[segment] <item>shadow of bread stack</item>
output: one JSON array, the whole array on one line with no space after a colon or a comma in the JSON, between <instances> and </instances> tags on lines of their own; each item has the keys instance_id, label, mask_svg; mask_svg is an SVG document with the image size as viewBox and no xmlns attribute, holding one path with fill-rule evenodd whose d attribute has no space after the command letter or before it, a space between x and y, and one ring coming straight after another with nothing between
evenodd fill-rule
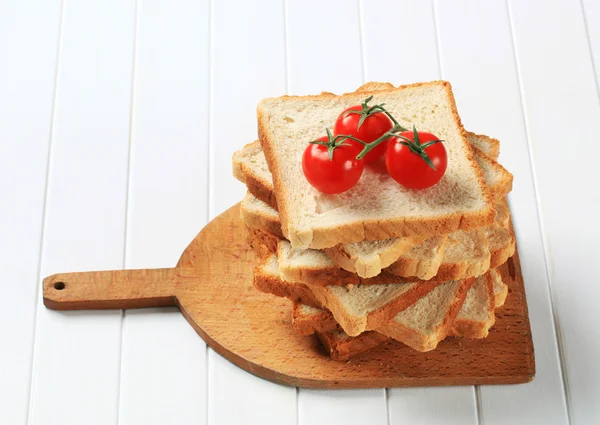
<instances>
[{"instance_id":1,"label":"shadow of bread stack","mask_svg":"<svg viewBox=\"0 0 600 425\"><path fill-rule=\"evenodd\" d=\"M258 109L260 140L247 145L233 156L234 177L247 185L248 192L241 205L242 216L248 231L248 240L261 259L255 270L254 286L261 291L293 301L292 328L303 335L317 335L333 360L346 360L392 338L422 352L434 349L447 336L476 339L485 338L495 321L495 309L503 306L508 290L496 269L515 253L515 238L509 227L509 212L505 197L512 188L512 175L497 162L500 142L489 137L464 131L456 110L450 86L447 82L433 82L396 88L388 83L368 83L353 93L337 96L327 93L311 97L286 97L262 101ZM335 112L343 109L337 103L347 106L358 103L367 95L381 96L389 109L397 108L395 115L443 138L449 153L447 173L435 187L419 191L404 189L387 175L366 169L357 187L339 195L324 195L312 188L301 175L301 153L307 142L315 138L315 129L332 125Z\"/></svg>"}]
</instances>

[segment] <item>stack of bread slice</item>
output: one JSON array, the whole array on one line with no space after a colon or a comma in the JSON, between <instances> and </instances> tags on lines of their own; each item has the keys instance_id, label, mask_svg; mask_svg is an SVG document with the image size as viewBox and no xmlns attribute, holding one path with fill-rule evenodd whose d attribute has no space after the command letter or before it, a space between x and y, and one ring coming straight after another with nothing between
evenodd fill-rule
<instances>
[{"instance_id":1,"label":"stack of bread slice","mask_svg":"<svg viewBox=\"0 0 600 425\"><path fill-rule=\"evenodd\" d=\"M258 106L259 140L247 145L233 156L234 176L247 186L248 192L241 204L241 213L248 230L248 240L261 258L255 270L254 287L260 291L289 299L293 302L291 322L293 329L303 335L317 335L333 360L346 360L391 338L420 351L433 350L445 337L485 338L495 321L495 309L503 305L509 289L496 269L515 253L515 237L509 227L510 214L504 197L512 190L512 175L497 162L500 142L489 137L466 132L459 118L449 82L436 81L399 87L386 83L368 83L354 92L339 96L328 93L312 96L265 99ZM301 161L302 153L308 142L322 135L344 108L362 102L367 96L374 96L374 103L382 103L402 125L430 132L443 139L448 153L448 169L438 184L426 190L405 189L385 173L367 167L356 186L340 195L326 195L313 188L303 176Z\"/></svg>"}]
</instances>

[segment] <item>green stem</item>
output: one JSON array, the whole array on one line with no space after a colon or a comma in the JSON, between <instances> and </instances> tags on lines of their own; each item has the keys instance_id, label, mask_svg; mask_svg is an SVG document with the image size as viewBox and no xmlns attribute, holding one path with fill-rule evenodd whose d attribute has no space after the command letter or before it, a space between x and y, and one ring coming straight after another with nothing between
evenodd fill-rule
<instances>
[{"instance_id":1,"label":"green stem","mask_svg":"<svg viewBox=\"0 0 600 425\"><path fill-rule=\"evenodd\" d=\"M380 144L388 138L392 136L395 136L397 132L402 131L407 131L403 127L399 125L395 125L391 130L385 133L373 142L369 143L364 143L365 147L363 149L356 158L359 160L364 158L369 152Z\"/></svg>"}]
</instances>

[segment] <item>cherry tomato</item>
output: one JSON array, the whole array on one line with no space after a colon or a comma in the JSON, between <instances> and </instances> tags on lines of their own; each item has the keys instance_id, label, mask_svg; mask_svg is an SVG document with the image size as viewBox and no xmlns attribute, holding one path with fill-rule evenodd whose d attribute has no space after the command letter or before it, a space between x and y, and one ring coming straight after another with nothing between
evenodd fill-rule
<instances>
[{"instance_id":1,"label":"cherry tomato","mask_svg":"<svg viewBox=\"0 0 600 425\"><path fill-rule=\"evenodd\" d=\"M443 142L439 142L422 149L429 158L435 169L431 168L423 158L418 154L412 151L410 147L402 143L407 141L399 137L394 137L389 140L386 155L386 167L390 175L393 179L407 188L420 189L428 188L438 183L445 173L447 166L447 153ZM430 133L419 131L418 138L420 145L414 143L414 135L413 131L406 131L399 134L411 140L418 150L429 142L439 140L438 137Z\"/></svg>"},{"instance_id":2,"label":"cherry tomato","mask_svg":"<svg viewBox=\"0 0 600 425\"><path fill-rule=\"evenodd\" d=\"M353 113L347 113L347 111L356 111L360 112L364 110L361 105L355 105L344 110L337 118L334 127L334 135L351 135L367 143L370 143L377 139L385 133L393 128L393 122L382 112L376 112L367 116L359 128L358 125L361 118L361 114ZM367 154L363 159L368 164L375 162L385 154L386 150L387 140L380 144ZM347 141L362 148L361 144L355 141L349 140Z\"/></svg>"},{"instance_id":3,"label":"cherry tomato","mask_svg":"<svg viewBox=\"0 0 600 425\"><path fill-rule=\"evenodd\" d=\"M346 191L353 187L358 181L362 174L364 166L363 161L356 159L362 148L351 144L345 144L334 148L331 160L329 154L328 147L321 144L314 144L310 143L305 149L302 160L302 166L306 178L311 185L322 192L330 194L338 194ZM328 137L324 136L316 140L327 143Z\"/></svg>"}]
</instances>

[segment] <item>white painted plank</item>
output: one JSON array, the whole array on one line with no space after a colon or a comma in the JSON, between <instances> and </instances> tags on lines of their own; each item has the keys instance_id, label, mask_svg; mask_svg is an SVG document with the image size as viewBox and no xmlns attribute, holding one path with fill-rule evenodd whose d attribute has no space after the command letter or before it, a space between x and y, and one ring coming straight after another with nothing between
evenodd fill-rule
<instances>
[{"instance_id":1,"label":"white painted plank","mask_svg":"<svg viewBox=\"0 0 600 425\"><path fill-rule=\"evenodd\" d=\"M318 390L300 389L298 411L298 424L324 425L339 424L387 424L387 416L386 399L381 390Z\"/></svg>"},{"instance_id":2,"label":"white painted plank","mask_svg":"<svg viewBox=\"0 0 600 425\"><path fill-rule=\"evenodd\" d=\"M363 41L365 64L365 81L381 81L390 82L396 85L439 79L439 64L436 45L436 32L434 24L432 1L411 0L400 2L392 0L361 0L361 7L363 27Z\"/></svg>"},{"instance_id":3,"label":"white painted plank","mask_svg":"<svg viewBox=\"0 0 600 425\"><path fill-rule=\"evenodd\" d=\"M598 175L593 161L600 153L597 136L600 132L600 107L580 1L562 0L550 3L539 1L509 3L512 21L530 145L535 168L551 287L563 358L563 368L567 386L567 398L573 423L600 423L600 370L597 366L597 355L600 350L597 327L600 317L596 302L600 295L600 287L592 283L600 274L600 263L597 259L599 230L596 223L600 212L600 193L597 189ZM566 137L556 129L559 125L571 134ZM560 51L560 61L554 54Z\"/></svg>"},{"instance_id":4,"label":"white painted plank","mask_svg":"<svg viewBox=\"0 0 600 425\"><path fill-rule=\"evenodd\" d=\"M82 3L78 2L64 4L55 111L42 258L42 276L64 271L123 268L126 190L134 25L134 1L109 0ZM30 413L31 424L98 424L115 423L117 416L121 313L117 311L107 312L75 312L63 313L49 310L39 303Z\"/></svg>"},{"instance_id":5,"label":"white painted plank","mask_svg":"<svg viewBox=\"0 0 600 425\"><path fill-rule=\"evenodd\" d=\"M209 66L208 62L209 8L208 0L179 0L166 3L158 0L138 0L138 34L136 51L132 132L127 260L127 268L173 267L183 251L206 222L207 216L208 117Z\"/></svg>"},{"instance_id":6,"label":"white painted plank","mask_svg":"<svg viewBox=\"0 0 600 425\"><path fill-rule=\"evenodd\" d=\"M208 1L181 0L167 3L154 0L141 0L138 4L138 19L134 83L126 262L126 268L173 267L184 249L206 222L207 215L208 113L208 58L209 14ZM206 424L207 396L206 345L176 308L126 311L123 328L123 344L119 424L166 424L176 417L179 424Z\"/></svg>"},{"instance_id":7,"label":"white painted plank","mask_svg":"<svg viewBox=\"0 0 600 425\"><path fill-rule=\"evenodd\" d=\"M431 2L411 1L401 3L390 0L376 0L363 4L364 39L363 44L367 61L365 77L367 81L388 81L398 85L441 78L436 41L436 31L433 6ZM474 424L477 418L474 388L465 386L448 388L406 388L390 389L388 402L390 419L390 424L421 423Z\"/></svg>"},{"instance_id":8,"label":"white painted plank","mask_svg":"<svg viewBox=\"0 0 600 425\"><path fill-rule=\"evenodd\" d=\"M0 424L24 424L27 418L35 316L39 257L41 238L48 151L60 17L60 0L50 1L13 1L0 3L0 55L3 64L0 68L0 196L3 207L0 214L0 269L3 273L0 289L6 302L0 310L0 331L3 341L0 351Z\"/></svg>"},{"instance_id":9,"label":"white painted plank","mask_svg":"<svg viewBox=\"0 0 600 425\"><path fill-rule=\"evenodd\" d=\"M475 401L475 395L472 387L461 387L407 388L390 390L389 409L390 424L411 424L423 425L440 423L461 425L477 423L477 413L474 407Z\"/></svg>"},{"instance_id":10,"label":"white painted plank","mask_svg":"<svg viewBox=\"0 0 600 425\"><path fill-rule=\"evenodd\" d=\"M259 2L237 2L231 0L212 2L211 59L211 125L210 150L211 154L210 179L210 214L211 218L242 199L245 189L243 185L233 180L231 170L231 156L235 150L241 149L243 145L256 139L256 106L260 98L279 95L285 92L285 53L283 11L283 2L278 0ZM213 425L237 423L276 424L296 424L296 392L294 388L281 386L258 378L236 367L209 349L209 393L208 424Z\"/></svg>"},{"instance_id":11,"label":"white painted plank","mask_svg":"<svg viewBox=\"0 0 600 425\"><path fill-rule=\"evenodd\" d=\"M123 364L122 369L119 423L123 425L138 424L165 424L177 418L177 424L206 424L207 412L206 345L193 329L185 320L177 308L126 310L123 339Z\"/></svg>"},{"instance_id":12,"label":"white painted plank","mask_svg":"<svg viewBox=\"0 0 600 425\"><path fill-rule=\"evenodd\" d=\"M358 1L351 2L340 0L324 2L316 0L305 1L299 0L288 0L287 12L288 81L290 93L299 95L317 93L324 91L339 93L353 91L363 83L362 58ZM298 398L298 424L358 424L362 423L387 424L385 390L327 391L299 389ZM310 31L306 23L310 22Z\"/></svg>"},{"instance_id":13,"label":"white painted plank","mask_svg":"<svg viewBox=\"0 0 600 425\"><path fill-rule=\"evenodd\" d=\"M279 0L269 0L261 2L240 2L233 0L219 0L212 5L211 53L211 77L210 166L210 191L211 195L210 216L214 217L242 199L246 191L245 187L232 177L231 160L233 153L244 145L257 139L256 108L258 102L264 97L277 96L285 91L285 49L283 11L283 2Z\"/></svg>"},{"instance_id":14,"label":"white painted plank","mask_svg":"<svg viewBox=\"0 0 600 425\"><path fill-rule=\"evenodd\" d=\"M287 9L288 80L290 94L316 94L323 91L341 93L355 90L363 82L362 59L358 6L357 0L352 1L334 0L329 1L311 0L288 0Z\"/></svg>"}]
</instances>

